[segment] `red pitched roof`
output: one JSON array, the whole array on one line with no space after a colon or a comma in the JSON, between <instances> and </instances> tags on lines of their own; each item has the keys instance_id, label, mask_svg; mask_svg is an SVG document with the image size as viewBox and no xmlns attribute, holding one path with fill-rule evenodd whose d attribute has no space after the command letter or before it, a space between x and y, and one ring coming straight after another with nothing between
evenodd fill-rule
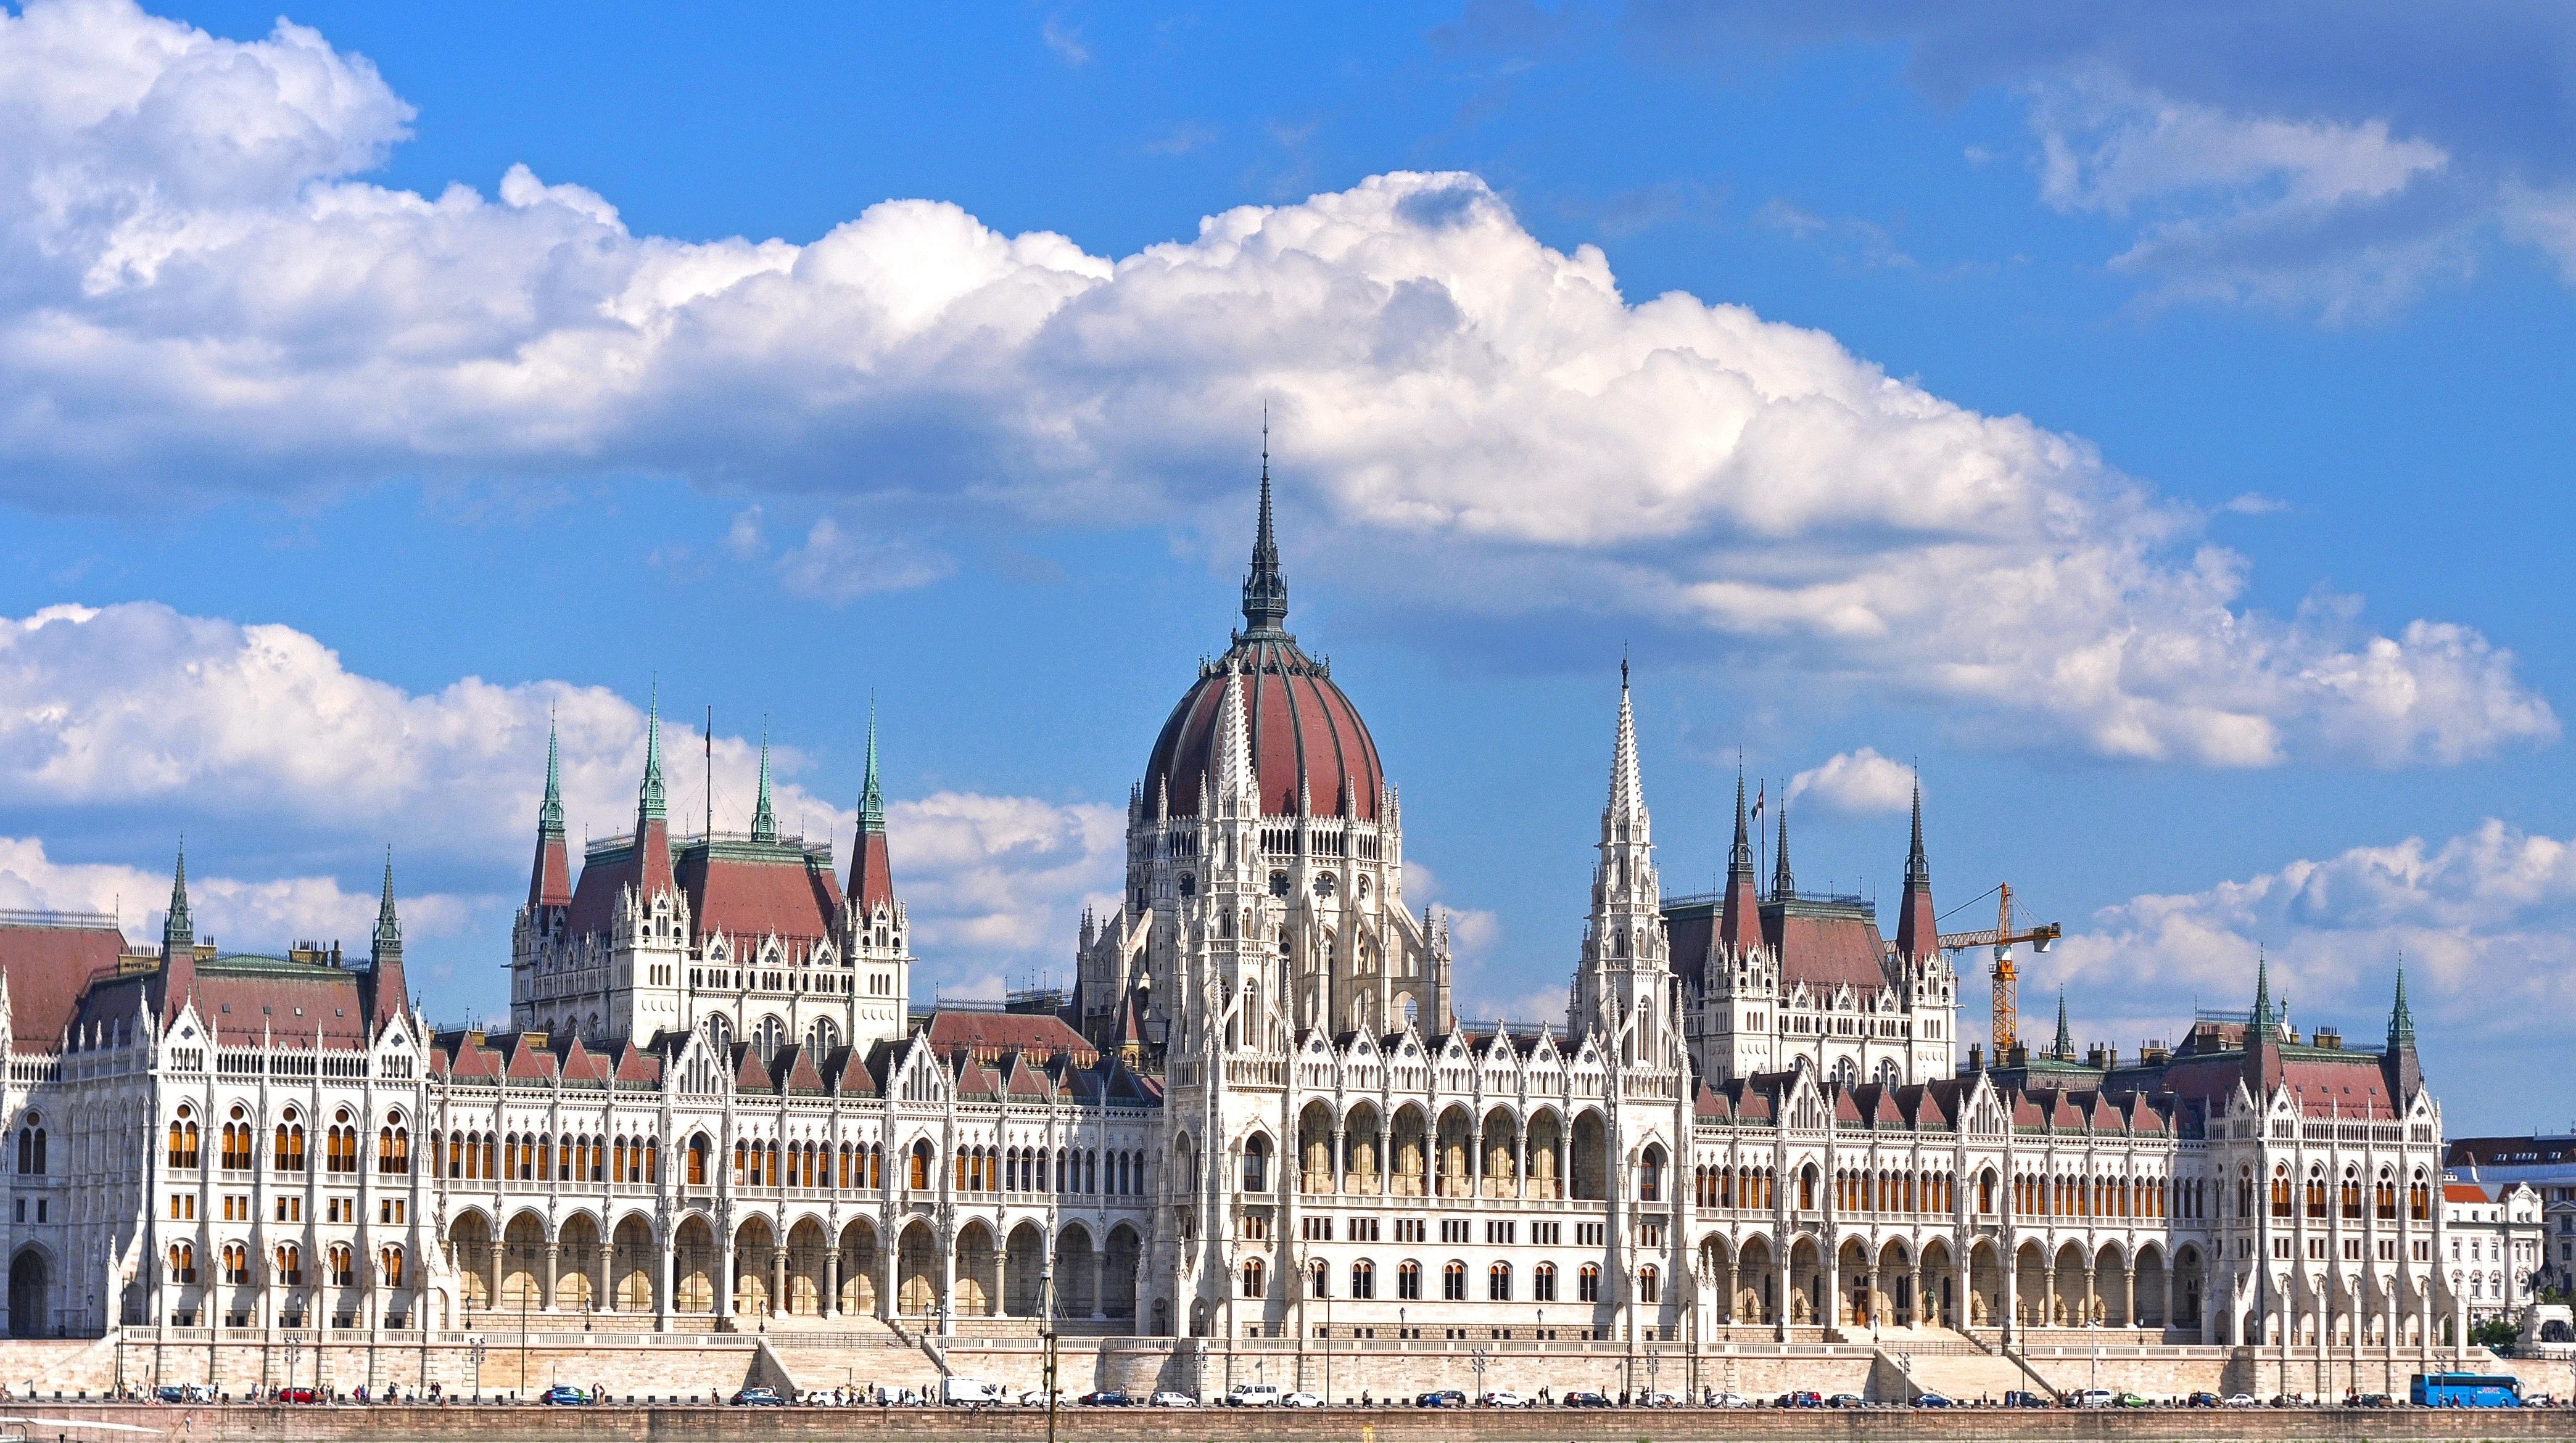
<instances>
[{"instance_id":1,"label":"red pitched roof","mask_svg":"<svg viewBox=\"0 0 2576 1443\"><path fill-rule=\"evenodd\" d=\"M121 933L113 927L31 925L0 923L0 975L5 975L11 1007L14 1050L20 1052L53 1051L76 1014L84 991L95 976L112 975L125 946Z\"/></svg>"},{"instance_id":2,"label":"red pitched roof","mask_svg":"<svg viewBox=\"0 0 2576 1443\"><path fill-rule=\"evenodd\" d=\"M2350 1061L2307 1059L2285 1061L2282 1078L2308 1117L2342 1116L2348 1118L2370 1115L2393 1119L2401 1113L2388 1092L2386 1076L2375 1054L2353 1054Z\"/></svg>"},{"instance_id":3,"label":"red pitched roof","mask_svg":"<svg viewBox=\"0 0 2576 1443\"><path fill-rule=\"evenodd\" d=\"M1803 983L1815 993L1847 985L1864 994L1873 994L1887 985L1882 959L1885 952L1875 923L1856 916L1811 916L1768 911L1765 917L1770 943L1778 952L1783 985Z\"/></svg>"},{"instance_id":4,"label":"red pitched roof","mask_svg":"<svg viewBox=\"0 0 2576 1443\"><path fill-rule=\"evenodd\" d=\"M787 941L791 959L809 954L815 944L836 934L840 909L838 886L827 862L819 862L794 843L728 843L711 859L707 845L684 844L678 866L679 882L687 895L697 936L702 939L720 932L753 942L774 934ZM756 849L772 854L755 857L738 854Z\"/></svg>"},{"instance_id":5,"label":"red pitched roof","mask_svg":"<svg viewBox=\"0 0 2576 1443\"><path fill-rule=\"evenodd\" d=\"M933 1050L945 1056L964 1049L993 1057L1012 1051L1024 1052L1043 1059L1064 1055L1085 1066L1098 1055L1090 1043L1054 1013L1004 1013L942 1009L932 1015L926 1032Z\"/></svg>"}]
</instances>

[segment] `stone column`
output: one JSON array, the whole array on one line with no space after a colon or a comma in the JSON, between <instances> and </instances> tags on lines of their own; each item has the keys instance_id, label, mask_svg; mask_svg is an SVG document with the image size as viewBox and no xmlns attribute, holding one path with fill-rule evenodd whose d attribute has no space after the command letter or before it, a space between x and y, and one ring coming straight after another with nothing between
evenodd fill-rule
<instances>
[{"instance_id":1,"label":"stone column","mask_svg":"<svg viewBox=\"0 0 2576 1443\"><path fill-rule=\"evenodd\" d=\"M900 1265L900 1229L892 1237L886 1239L880 1249L880 1276L875 1316L881 1320L890 1320L898 1314L897 1289Z\"/></svg>"},{"instance_id":2,"label":"stone column","mask_svg":"<svg viewBox=\"0 0 2576 1443\"><path fill-rule=\"evenodd\" d=\"M655 1326L657 1332L669 1332L675 1285L675 1236L669 1229L656 1229L654 1266L655 1278L654 1300Z\"/></svg>"},{"instance_id":3,"label":"stone column","mask_svg":"<svg viewBox=\"0 0 2576 1443\"><path fill-rule=\"evenodd\" d=\"M2017 1250L2005 1243L1999 1245L1999 1251L2003 1254L1999 1268L1999 1287L1998 1316L1991 1321L2002 1333L2007 1343L2015 1335L2018 1318L2018 1263ZM1961 1304L1964 1311L1967 1302L1963 1296Z\"/></svg>"},{"instance_id":4,"label":"stone column","mask_svg":"<svg viewBox=\"0 0 2576 1443\"><path fill-rule=\"evenodd\" d=\"M842 1316L839 1298L840 1284L840 1248L835 1241L828 1247L825 1255L823 1316L836 1321Z\"/></svg>"},{"instance_id":5,"label":"stone column","mask_svg":"<svg viewBox=\"0 0 2576 1443\"><path fill-rule=\"evenodd\" d=\"M598 1265L599 1281L597 1295L599 1312L612 1314L617 1311L615 1294L614 1249L612 1242L603 1241L598 1248Z\"/></svg>"},{"instance_id":6,"label":"stone column","mask_svg":"<svg viewBox=\"0 0 2576 1443\"><path fill-rule=\"evenodd\" d=\"M735 1247L737 1239L729 1235L718 1239L714 1260L715 1306L717 1319L725 1319L734 1316Z\"/></svg>"},{"instance_id":7,"label":"stone column","mask_svg":"<svg viewBox=\"0 0 2576 1443\"><path fill-rule=\"evenodd\" d=\"M2134 1330L2138 1325L2136 1310L2136 1282L2134 1261L2124 1264L2122 1278L2122 1326Z\"/></svg>"},{"instance_id":8,"label":"stone column","mask_svg":"<svg viewBox=\"0 0 2576 1443\"><path fill-rule=\"evenodd\" d=\"M935 1301L940 1317L940 1332L943 1337L952 1335L954 1320L955 1248L956 1240L952 1232L940 1250L940 1287ZM1140 1312L1143 1303L1140 1297Z\"/></svg>"},{"instance_id":9,"label":"stone column","mask_svg":"<svg viewBox=\"0 0 2576 1443\"><path fill-rule=\"evenodd\" d=\"M543 1246L543 1267L541 1301L542 1305L540 1311L551 1314L559 1311L558 1287L560 1274L560 1242L550 1239Z\"/></svg>"},{"instance_id":10,"label":"stone column","mask_svg":"<svg viewBox=\"0 0 2576 1443\"><path fill-rule=\"evenodd\" d=\"M1841 1323L1842 1304L1840 1295L1839 1252L1838 1244L1829 1244L1827 1238L1819 1237L1819 1274L1825 1303L1817 1322L1827 1328L1836 1328Z\"/></svg>"},{"instance_id":11,"label":"stone column","mask_svg":"<svg viewBox=\"0 0 2576 1443\"><path fill-rule=\"evenodd\" d=\"M788 1311L786 1292L789 1256L787 1246L773 1227L770 1307L769 1314L773 1317L785 1317Z\"/></svg>"},{"instance_id":12,"label":"stone column","mask_svg":"<svg viewBox=\"0 0 2576 1443\"><path fill-rule=\"evenodd\" d=\"M1528 1118L1522 1115L1515 1121L1514 1148L1517 1161L1514 1196L1525 1200L1530 1196L1529 1187L1530 1164L1528 1142Z\"/></svg>"}]
</instances>

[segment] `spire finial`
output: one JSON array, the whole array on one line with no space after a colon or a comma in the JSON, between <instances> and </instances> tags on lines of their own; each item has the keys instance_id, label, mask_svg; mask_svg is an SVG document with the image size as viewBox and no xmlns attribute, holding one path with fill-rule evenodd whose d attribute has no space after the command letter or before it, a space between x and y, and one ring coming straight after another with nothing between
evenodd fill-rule
<instances>
[{"instance_id":1,"label":"spire finial","mask_svg":"<svg viewBox=\"0 0 2576 1443\"><path fill-rule=\"evenodd\" d=\"M560 837L564 831L564 815L560 787L559 733L556 722L550 709L548 753L544 792L539 819L541 834Z\"/></svg>"},{"instance_id":2,"label":"spire finial","mask_svg":"<svg viewBox=\"0 0 2576 1443\"><path fill-rule=\"evenodd\" d=\"M164 949L193 947L193 928L186 883L184 839L183 833L180 839L175 866L171 897L165 916Z\"/></svg>"},{"instance_id":3,"label":"spire finial","mask_svg":"<svg viewBox=\"0 0 2576 1443\"><path fill-rule=\"evenodd\" d=\"M658 712L658 680L649 694L648 708L647 753L644 777L639 796L639 818L659 820L666 817L661 740Z\"/></svg>"},{"instance_id":4,"label":"spire finial","mask_svg":"<svg viewBox=\"0 0 2576 1443\"><path fill-rule=\"evenodd\" d=\"M2401 950L2397 962L2393 1008L2388 1028L2388 1046L2391 1052L2414 1048L2416 1044L2415 1029L2406 993L2402 954Z\"/></svg>"},{"instance_id":5,"label":"spire finial","mask_svg":"<svg viewBox=\"0 0 2576 1443\"><path fill-rule=\"evenodd\" d=\"M1243 585L1242 606L1248 635L1283 636L1288 597L1275 537L1272 493L1269 469L1267 406L1265 402L1257 529L1250 570Z\"/></svg>"},{"instance_id":6,"label":"spire finial","mask_svg":"<svg viewBox=\"0 0 2576 1443\"><path fill-rule=\"evenodd\" d=\"M769 736L767 720L764 716L755 810L752 822L752 833L754 841L775 841L777 834L777 826L772 801Z\"/></svg>"},{"instance_id":7,"label":"spire finial","mask_svg":"<svg viewBox=\"0 0 2576 1443\"><path fill-rule=\"evenodd\" d=\"M1775 900L1786 901L1795 894L1787 833L1788 801L1785 789L1780 805L1776 833L1776 854L1773 887Z\"/></svg>"},{"instance_id":8,"label":"spire finial","mask_svg":"<svg viewBox=\"0 0 2576 1443\"><path fill-rule=\"evenodd\" d=\"M392 847L388 844L383 873L379 912L373 935L374 953L380 957L389 950L398 951L402 942L394 891Z\"/></svg>"},{"instance_id":9,"label":"spire finial","mask_svg":"<svg viewBox=\"0 0 2576 1443\"><path fill-rule=\"evenodd\" d=\"M1609 797L1605 815L1631 819L1644 817L1644 807L1626 660L1622 659L1622 684Z\"/></svg>"},{"instance_id":10,"label":"spire finial","mask_svg":"<svg viewBox=\"0 0 2576 1443\"><path fill-rule=\"evenodd\" d=\"M2268 959L2264 948L2258 943L2258 969L2256 993L2250 1021L2248 1043L2249 1047L2271 1032L2277 1025L2273 1010L2268 982Z\"/></svg>"},{"instance_id":11,"label":"spire finial","mask_svg":"<svg viewBox=\"0 0 2576 1443\"><path fill-rule=\"evenodd\" d=\"M2055 1034L2052 1046L2052 1055L2062 1059L2072 1058L2073 1050L2067 1011L2065 989L2061 986L2059 991Z\"/></svg>"},{"instance_id":12,"label":"spire finial","mask_svg":"<svg viewBox=\"0 0 2576 1443\"><path fill-rule=\"evenodd\" d=\"M1906 864L1905 883L1909 889L1928 884L1929 877L1928 860L1924 844L1919 769L1913 780L1911 834L1910 846Z\"/></svg>"},{"instance_id":13,"label":"spire finial","mask_svg":"<svg viewBox=\"0 0 2576 1443\"><path fill-rule=\"evenodd\" d=\"M871 699L862 796L860 802L859 828L862 835L880 834L885 831L884 805L880 786L876 705L872 694Z\"/></svg>"},{"instance_id":14,"label":"spire finial","mask_svg":"<svg viewBox=\"0 0 2576 1443\"><path fill-rule=\"evenodd\" d=\"M1729 878L1751 878L1755 872L1755 859L1748 828L1745 792L1745 775L1740 761L1735 803L1735 821L1733 839L1729 854Z\"/></svg>"}]
</instances>

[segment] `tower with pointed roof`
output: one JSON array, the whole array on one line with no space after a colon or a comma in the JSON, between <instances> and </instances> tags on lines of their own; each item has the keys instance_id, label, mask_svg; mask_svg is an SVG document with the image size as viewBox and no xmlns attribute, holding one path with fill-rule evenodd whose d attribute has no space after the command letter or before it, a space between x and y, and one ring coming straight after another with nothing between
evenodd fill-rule
<instances>
[{"instance_id":1,"label":"tower with pointed roof","mask_svg":"<svg viewBox=\"0 0 2576 1443\"><path fill-rule=\"evenodd\" d=\"M854 998L850 1016L853 1044L901 1038L908 1024L910 959L908 915L894 888L880 770L878 725L872 704L868 722L863 779L848 878L843 898L847 929L846 949ZM764 757L762 803L767 797L766 764Z\"/></svg>"},{"instance_id":2,"label":"tower with pointed roof","mask_svg":"<svg viewBox=\"0 0 2576 1443\"><path fill-rule=\"evenodd\" d=\"M2396 968L2393 1000L2382 1057L2391 1096L2401 1108L2409 1104L2423 1086L2420 1058L2418 1053L2415 1026L2406 992L2402 957Z\"/></svg>"},{"instance_id":3,"label":"tower with pointed roof","mask_svg":"<svg viewBox=\"0 0 2576 1443\"><path fill-rule=\"evenodd\" d=\"M1577 1036L1593 1035L1626 1065L1668 1069L1680 1063L1680 1034L1671 1008L1672 990L1666 931L1660 914L1661 886L1653 856L1652 820L1644 798L1627 664L1624 659L1608 792L1601 818L1591 889L1592 902L1573 991L1572 1025Z\"/></svg>"}]
</instances>

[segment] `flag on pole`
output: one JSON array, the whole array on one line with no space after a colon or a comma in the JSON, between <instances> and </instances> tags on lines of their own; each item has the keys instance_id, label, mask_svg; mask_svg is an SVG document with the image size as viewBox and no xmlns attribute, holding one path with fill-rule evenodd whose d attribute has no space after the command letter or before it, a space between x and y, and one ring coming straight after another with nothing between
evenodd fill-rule
<instances>
[{"instance_id":1,"label":"flag on pole","mask_svg":"<svg viewBox=\"0 0 2576 1443\"><path fill-rule=\"evenodd\" d=\"M1757 783L1757 797L1752 809L1751 818L1758 827L1764 814L1767 783Z\"/></svg>"}]
</instances>

